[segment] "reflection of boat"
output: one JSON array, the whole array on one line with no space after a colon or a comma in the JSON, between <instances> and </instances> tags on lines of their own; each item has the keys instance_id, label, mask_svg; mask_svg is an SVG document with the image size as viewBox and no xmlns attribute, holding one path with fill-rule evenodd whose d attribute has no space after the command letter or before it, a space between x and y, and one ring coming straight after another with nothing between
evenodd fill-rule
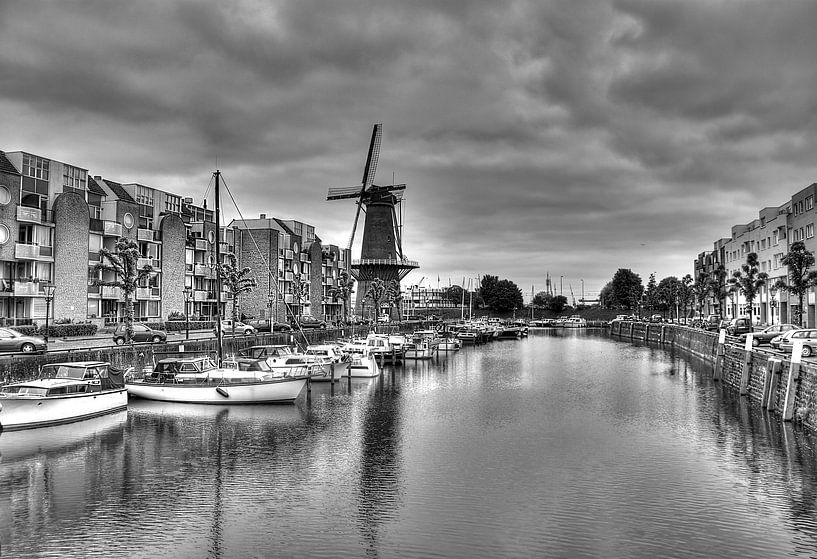
<instances>
[{"instance_id":1,"label":"reflection of boat","mask_svg":"<svg viewBox=\"0 0 817 559\"><path fill-rule=\"evenodd\" d=\"M0 462L7 463L36 455L64 452L80 446L90 439L101 435L123 430L125 425L128 414L125 410L115 412L80 422L52 426L34 430L4 432L0 434Z\"/></svg>"},{"instance_id":2,"label":"reflection of boat","mask_svg":"<svg viewBox=\"0 0 817 559\"><path fill-rule=\"evenodd\" d=\"M306 383L306 377L278 377L270 370L242 370L238 368L219 367L208 357L181 357L163 359L158 362L151 372L145 374L140 378L134 378L127 383L128 394L135 397L168 402L218 404L285 403L295 401Z\"/></svg>"},{"instance_id":3,"label":"reflection of boat","mask_svg":"<svg viewBox=\"0 0 817 559\"><path fill-rule=\"evenodd\" d=\"M152 417L159 420L174 419L221 420L256 422L293 425L304 422L304 412L297 406L273 406L262 404L256 405L250 404L239 406L234 406L226 404L203 406L196 404L181 403L170 406L162 402L147 400L133 400L129 406L129 416L136 418L147 418Z\"/></svg>"},{"instance_id":4,"label":"reflection of boat","mask_svg":"<svg viewBox=\"0 0 817 559\"><path fill-rule=\"evenodd\" d=\"M124 387L122 372L112 368L108 362L68 362L43 365L38 379L10 384L0 388L0 427L6 431L50 426L73 422L100 416L125 409L127 405L127 394Z\"/></svg>"}]
</instances>

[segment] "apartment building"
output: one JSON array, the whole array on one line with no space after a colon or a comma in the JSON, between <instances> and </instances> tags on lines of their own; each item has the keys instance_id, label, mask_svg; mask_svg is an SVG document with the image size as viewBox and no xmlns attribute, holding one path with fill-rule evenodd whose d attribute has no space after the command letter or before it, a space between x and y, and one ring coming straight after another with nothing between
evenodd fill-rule
<instances>
[{"instance_id":1,"label":"apartment building","mask_svg":"<svg viewBox=\"0 0 817 559\"><path fill-rule=\"evenodd\" d=\"M802 241L808 250L817 253L817 241L815 237L817 182L804 188L796 193L785 203L760 210L758 218L748 223L733 226L730 237L715 241L713 250L700 253L694 263L696 281L703 272L711 273L719 264L723 264L729 278L744 265L748 253L755 252L758 256L760 272L768 274L768 280L752 304L752 313L758 323L791 322L799 306L799 299L775 288L777 281L787 282L788 271L781 261L794 242ZM723 315L729 318L748 315L749 309L744 296L738 292L733 292L727 299ZM813 328L817 322L815 310L815 293L812 288L804 301L804 323ZM705 309L710 309L715 313L719 313L719 303L711 299L704 303Z\"/></svg>"},{"instance_id":2,"label":"apartment building","mask_svg":"<svg viewBox=\"0 0 817 559\"><path fill-rule=\"evenodd\" d=\"M134 304L136 319L147 321L163 320L176 311L204 321L213 318L220 306L222 315L230 311L231 296L225 287L217 294L215 255L216 228L214 211L176 194L134 182L124 183L90 174L86 168L25 152L0 152L0 324L21 325L44 321L47 310L52 318L95 322L101 325L122 320L125 304L120 288L92 285L94 279L114 280L113 272L95 272L101 248L115 252L116 241L123 236L138 242L140 268L148 264L153 270L136 289ZM348 251L321 245L313 226L295 221L273 220L275 227L257 227L267 230L267 259L259 258L245 227L223 227L219 238L222 263L235 258L238 266L250 266L259 280L259 288L239 301L242 313L255 316L275 315L283 321L287 316L284 303L293 302L291 284L297 275L310 286L308 297L302 304L300 312L325 317L339 315L340 302L330 300L329 293L337 281L339 269L347 269L350 261ZM56 285L52 304L46 305L44 285ZM271 304L274 283L281 282L282 294ZM267 261L274 265L273 274L268 273Z\"/></svg>"}]
</instances>

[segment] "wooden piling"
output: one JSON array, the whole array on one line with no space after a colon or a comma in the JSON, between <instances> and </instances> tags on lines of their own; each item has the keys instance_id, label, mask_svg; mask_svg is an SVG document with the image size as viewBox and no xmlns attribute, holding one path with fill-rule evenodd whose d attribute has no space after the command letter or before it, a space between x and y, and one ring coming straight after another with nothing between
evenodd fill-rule
<instances>
[{"instance_id":1,"label":"wooden piling","mask_svg":"<svg viewBox=\"0 0 817 559\"><path fill-rule=\"evenodd\" d=\"M785 421L792 421L794 414L794 405L798 380L799 380L800 367L802 356L802 339L794 341L792 352L791 361L787 378L785 393L784 403L782 411L782 419Z\"/></svg>"},{"instance_id":2,"label":"wooden piling","mask_svg":"<svg viewBox=\"0 0 817 559\"><path fill-rule=\"evenodd\" d=\"M713 374L713 381L719 381L722 376L722 372L724 361L724 352L725 334L725 330L721 329L719 334L718 341L715 364Z\"/></svg>"},{"instance_id":3,"label":"wooden piling","mask_svg":"<svg viewBox=\"0 0 817 559\"><path fill-rule=\"evenodd\" d=\"M748 391L750 376L752 357L752 333L746 335L746 340L744 348L744 357L739 388L739 394L742 396L748 395Z\"/></svg>"},{"instance_id":4,"label":"wooden piling","mask_svg":"<svg viewBox=\"0 0 817 559\"><path fill-rule=\"evenodd\" d=\"M761 401L761 407L773 412L776 392L780 373L782 366L782 362L779 358L770 357L767 362L766 373L764 379L762 396Z\"/></svg>"}]
</instances>

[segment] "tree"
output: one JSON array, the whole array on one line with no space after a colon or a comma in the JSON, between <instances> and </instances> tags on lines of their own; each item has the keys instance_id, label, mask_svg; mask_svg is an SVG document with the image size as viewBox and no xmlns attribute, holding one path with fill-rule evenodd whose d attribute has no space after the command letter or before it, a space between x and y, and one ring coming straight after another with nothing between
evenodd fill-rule
<instances>
[{"instance_id":1,"label":"tree","mask_svg":"<svg viewBox=\"0 0 817 559\"><path fill-rule=\"evenodd\" d=\"M491 310L499 312L505 312L523 307L523 296L521 291L515 283L506 279L497 282L492 291L492 299L489 305Z\"/></svg>"},{"instance_id":2,"label":"tree","mask_svg":"<svg viewBox=\"0 0 817 559\"><path fill-rule=\"evenodd\" d=\"M478 291L478 295L484 305L493 309L492 304L495 294L496 287L499 281L498 276L486 275L481 278L479 290Z\"/></svg>"},{"instance_id":3,"label":"tree","mask_svg":"<svg viewBox=\"0 0 817 559\"><path fill-rule=\"evenodd\" d=\"M599 294L600 306L606 309L611 309L616 307L616 303L613 295L612 282L608 282L602 289Z\"/></svg>"},{"instance_id":4,"label":"tree","mask_svg":"<svg viewBox=\"0 0 817 559\"><path fill-rule=\"evenodd\" d=\"M656 281L655 273L654 272L650 274L645 292L646 305L650 314L658 307L659 301L659 296L658 285Z\"/></svg>"},{"instance_id":5,"label":"tree","mask_svg":"<svg viewBox=\"0 0 817 559\"><path fill-rule=\"evenodd\" d=\"M741 267L741 269L734 272L733 277L729 279L729 284L737 288L738 292L743 293L748 309L748 314L751 322L753 317L753 302L757 295L759 290L765 282L758 279L759 267L758 255L754 252L748 253L745 262Z\"/></svg>"},{"instance_id":6,"label":"tree","mask_svg":"<svg viewBox=\"0 0 817 559\"><path fill-rule=\"evenodd\" d=\"M815 255L807 249L802 241L797 241L791 245L788 253L782 257L781 263L787 267L787 282L780 280L774 285L778 289L797 296L799 300L799 307L793 313L795 322L802 325L804 298L809 289L817 284L817 272L811 269L815 262Z\"/></svg>"},{"instance_id":7,"label":"tree","mask_svg":"<svg viewBox=\"0 0 817 559\"><path fill-rule=\"evenodd\" d=\"M562 295L556 295L550 297L547 308L554 313L559 314L564 310L567 305L567 298Z\"/></svg>"},{"instance_id":8,"label":"tree","mask_svg":"<svg viewBox=\"0 0 817 559\"><path fill-rule=\"evenodd\" d=\"M114 280L105 280L97 278L92 279L91 285L117 287L121 289L125 300L126 343L131 343L133 336L133 323L134 311L133 296L140 283L147 279L153 271L152 266L148 265L138 268L138 260L140 256L138 244L133 240L121 236L117 241L113 252L104 248L99 251L100 261L94 266L93 271L97 273L102 272L114 272Z\"/></svg>"},{"instance_id":9,"label":"tree","mask_svg":"<svg viewBox=\"0 0 817 559\"><path fill-rule=\"evenodd\" d=\"M464 289L460 286L454 285L447 288L446 293L446 298L450 301L458 306L462 304L464 292Z\"/></svg>"},{"instance_id":10,"label":"tree","mask_svg":"<svg viewBox=\"0 0 817 559\"><path fill-rule=\"evenodd\" d=\"M309 298L310 291L310 287L308 282L302 278L301 274L295 274L291 283L290 289L293 296L296 307L296 312L295 319L296 323L300 322L302 303Z\"/></svg>"},{"instance_id":11,"label":"tree","mask_svg":"<svg viewBox=\"0 0 817 559\"><path fill-rule=\"evenodd\" d=\"M687 274L679 281L679 288L678 299L680 308L685 318L689 315L689 308L694 301L693 277L689 274Z\"/></svg>"},{"instance_id":12,"label":"tree","mask_svg":"<svg viewBox=\"0 0 817 559\"><path fill-rule=\"evenodd\" d=\"M354 286L355 281L346 270L341 270L338 275L337 285L329 290L329 295L335 300L340 300L342 303L343 321L348 320L347 305Z\"/></svg>"},{"instance_id":13,"label":"tree","mask_svg":"<svg viewBox=\"0 0 817 559\"><path fill-rule=\"evenodd\" d=\"M372 301L375 311L375 321L379 315L382 303L386 300L388 285L379 277L372 280L364 296L365 299L369 299Z\"/></svg>"},{"instance_id":14,"label":"tree","mask_svg":"<svg viewBox=\"0 0 817 559\"><path fill-rule=\"evenodd\" d=\"M673 310L677 310L679 289L680 282L676 276L669 276L660 281L657 288L659 303L661 306L661 310L665 312L669 311L670 318L673 316Z\"/></svg>"},{"instance_id":15,"label":"tree","mask_svg":"<svg viewBox=\"0 0 817 559\"><path fill-rule=\"evenodd\" d=\"M719 264L707 278L708 286L707 292L711 294L714 299L718 301L719 315L722 320L724 317L725 301L730 292L727 282L727 272L723 264Z\"/></svg>"},{"instance_id":16,"label":"tree","mask_svg":"<svg viewBox=\"0 0 817 559\"><path fill-rule=\"evenodd\" d=\"M390 282L387 286L386 293L386 301L388 304L390 313L392 307L396 308L398 316L398 320L402 322L401 304L403 299L401 287L399 281L395 279Z\"/></svg>"},{"instance_id":17,"label":"tree","mask_svg":"<svg viewBox=\"0 0 817 559\"><path fill-rule=\"evenodd\" d=\"M547 307L549 302L552 297L550 294L545 291L542 291L535 294L532 301L532 305L539 307Z\"/></svg>"},{"instance_id":18,"label":"tree","mask_svg":"<svg viewBox=\"0 0 817 559\"><path fill-rule=\"evenodd\" d=\"M238 319L238 308L241 295L252 291L257 285L256 278L251 276L252 270L250 267L238 268L235 255L229 253L227 261L219 266L219 271L223 285L227 287L228 291L232 297L232 334L235 335L235 323Z\"/></svg>"},{"instance_id":19,"label":"tree","mask_svg":"<svg viewBox=\"0 0 817 559\"><path fill-rule=\"evenodd\" d=\"M617 271L614 276L611 283L611 294L615 306L632 310L638 308L638 303L643 292L643 287L641 277L630 270L621 268Z\"/></svg>"}]
</instances>

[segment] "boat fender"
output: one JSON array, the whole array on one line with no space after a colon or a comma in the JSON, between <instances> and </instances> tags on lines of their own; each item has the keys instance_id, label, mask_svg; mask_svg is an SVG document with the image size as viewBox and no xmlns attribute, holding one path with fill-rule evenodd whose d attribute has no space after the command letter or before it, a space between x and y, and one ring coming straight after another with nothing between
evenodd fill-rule
<instances>
[{"instance_id":1,"label":"boat fender","mask_svg":"<svg viewBox=\"0 0 817 559\"><path fill-rule=\"evenodd\" d=\"M226 398L230 397L229 396L229 394L226 389L225 389L221 387L217 387L216 390L220 395Z\"/></svg>"}]
</instances>

